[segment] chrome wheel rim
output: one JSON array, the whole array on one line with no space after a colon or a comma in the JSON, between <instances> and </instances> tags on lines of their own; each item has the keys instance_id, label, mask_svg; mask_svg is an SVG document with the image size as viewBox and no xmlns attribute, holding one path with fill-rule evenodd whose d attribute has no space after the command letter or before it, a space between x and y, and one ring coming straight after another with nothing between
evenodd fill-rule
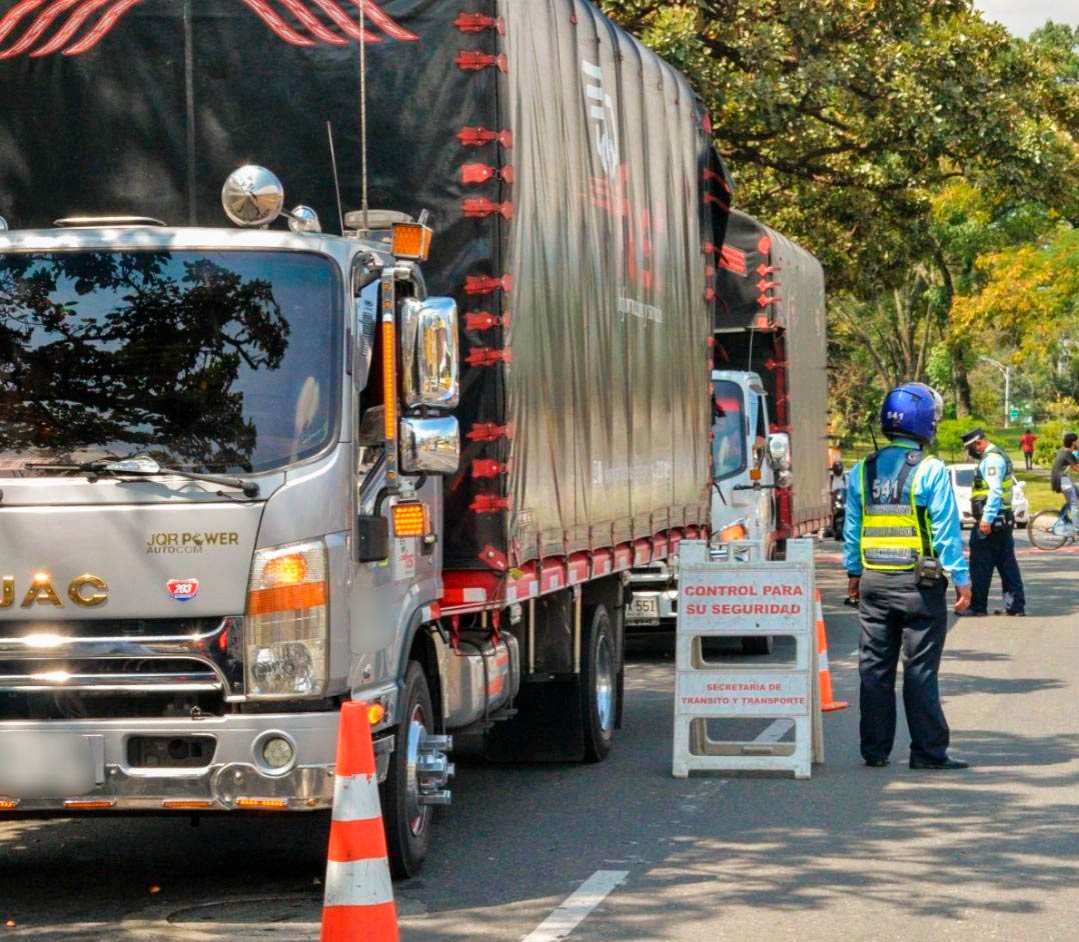
<instances>
[{"instance_id":1,"label":"chrome wheel rim","mask_svg":"<svg viewBox=\"0 0 1079 942\"><path fill-rule=\"evenodd\" d=\"M419 836L427 829L432 809L420 803L420 790L418 774L418 763L421 744L427 733L427 717L422 704L416 703L413 708L408 725L406 784L406 811L410 832L415 837Z\"/></svg>"},{"instance_id":2,"label":"chrome wheel rim","mask_svg":"<svg viewBox=\"0 0 1079 942\"><path fill-rule=\"evenodd\" d=\"M613 726L615 691L614 660L608 638L604 635L600 641L597 652L595 670L595 703L597 715L601 729L606 732L611 730Z\"/></svg>"}]
</instances>

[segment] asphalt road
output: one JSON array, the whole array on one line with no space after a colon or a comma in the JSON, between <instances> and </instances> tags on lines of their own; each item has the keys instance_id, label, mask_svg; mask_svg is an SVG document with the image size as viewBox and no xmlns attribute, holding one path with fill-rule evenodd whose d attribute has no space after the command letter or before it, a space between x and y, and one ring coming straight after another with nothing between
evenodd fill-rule
<instances>
[{"instance_id":1,"label":"asphalt road","mask_svg":"<svg viewBox=\"0 0 1079 942\"><path fill-rule=\"evenodd\" d=\"M963 619L950 634L941 678L955 751L975 765L966 773L911 772L905 765L906 731L901 727L894 764L885 770L867 770L857 756L857 707L825 717L827 760L807 782L769 776L671 778L672 658L661 644L635 651L629 669L626 720L612 760L600 766L495 767L461 762L453 807L440 820L440 846L421 878L397 886L404 942L699 942L730 939L801 940L1075 940L1079 902L1079 735L1076 700L1079 660L1074 549L1051 556L1022 551L1032 618ZM127 942L318 939L318 903L327 825L324 818L187 821L148 819L11 822L0 825L0 939ZM856 701L856 617L839 604L844 583L833 544L823 544L819 565L838 697Z\"/></svg>"}]
</instances>

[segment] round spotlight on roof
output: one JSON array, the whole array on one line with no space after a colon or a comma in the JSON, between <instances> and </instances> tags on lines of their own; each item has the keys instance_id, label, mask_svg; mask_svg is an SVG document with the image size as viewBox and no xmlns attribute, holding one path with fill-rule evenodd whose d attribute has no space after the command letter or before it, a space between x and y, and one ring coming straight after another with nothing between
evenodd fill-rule
<instances>
[{"instance_id":1,"label":"round spotlight on roof","mask_svg":"<svg viewBox=\"0 0 1079 942\"><path fill-rule=\"evenodd\" d=\"M281 213L284 203L284 188L277 176L268 169L254 165L246 165L230 174L223 187L221 196L224 213L234 224L245 227L263 227L274 221Z\"/></svg>"}]
</instances>

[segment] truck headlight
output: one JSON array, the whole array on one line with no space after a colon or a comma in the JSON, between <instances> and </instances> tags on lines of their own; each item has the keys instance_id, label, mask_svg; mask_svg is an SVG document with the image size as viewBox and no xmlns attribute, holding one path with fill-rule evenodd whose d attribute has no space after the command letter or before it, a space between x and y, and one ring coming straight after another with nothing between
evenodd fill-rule
<instances>
[{"instance_id":1,"label":"truck headlight","mask_svg":"<svg viewBox=\"0 0 1079 942\"><path fill-rule=\"evenodd\" d=\"M327 681L328 625L327 549L322 541L312 541L256 551L248 587L245 623L245 665L248 697L274 699L322 695Z\"/></svg>"}]
</instances>

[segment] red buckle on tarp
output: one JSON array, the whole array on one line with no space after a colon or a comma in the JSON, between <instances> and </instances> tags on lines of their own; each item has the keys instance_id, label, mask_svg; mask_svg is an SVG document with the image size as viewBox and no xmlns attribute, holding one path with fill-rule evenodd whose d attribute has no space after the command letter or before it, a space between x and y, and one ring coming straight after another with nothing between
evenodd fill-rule
<instances>
[{"instance_id":1,"label":"red buckle on tarp","mask_svg":"<svg viewBox=\"0 0 1079 942\"><path fill-rule=\"evenodd\" d=\"M703 248L703 252L706 254L716 254L718 250L714 243L709 242L705 242Z\"/></svg>"},{"instance_id":2,"label":"red buckle on tarp","mask_svg":"<svg viewBox=\"0 0 1079 942\"><path fill-rule=\"evenodd\" d=\"M498 68L503 73L508 73L508 60L505 54L490 54L475 50L461 50L455 62L461 70L482 71L493 66Z\"/></svg>"},{"instance_id":3,"label":"red buckle on tarp","mask_svg":"<svg viewBox=\"0 0 1079 942\"><path fill-rule=\"evenodd\" d=\"M495 215L500 215L507 220L511 220L513 216L513 202L498 203L483 197L479 198L468 198L463 201L463 211L466 218L485 218Z\"/></svg>"},{"instance_id":4,"label":"red buckle on tarp","mask_svg":"<svg viewBox=\"0 0 1079 942\"><path fill-rule=\"evenodd\" d=\"M472 477L478 479L496 477L502 474L508 474L510 470L511 466L508 462L504 463L494 459L482 459L480 460L474 460L472 464Z\"/></svg>"},{"instance_id":5,"label":"red buckle on tarp","mask_svg":"<svg viewBox=\"0 0 1079 942\"><path fill-rule=\"evenodd\" d=\"M498 550L493 545L487 544L478 556L481 561L492 568L501 571L505 571L508 567L508 562L505 554Z\"/></svg>"},{"instance_id":6,"label":"red buckle on tarp","mask_svg":"<svg viewBox=\"0 0 1079 942\"><path fill-rule=\"evenodd\" d=\"M496 29L500 35L505 35L505 22L503 18L490 16L479 13L470 13L462 12L453 24L459 31L466 33L480 33L492 29Z\"/></svg>"},{"instance_id":7,"label":"red buckle on tarp","mask_svg":"<svg viewBox=\"0 0 1079 942\"><path fill-rule=\"evenodd\" d=\"M483 127L465 127L458 135L460 142L466 146L480 146L484 144L496 142L506 149L513 149L513 136L510 130L498 131L490 130Z\"/></svg>"},{"instance_id":8,"label":"red buckle on tarp","mask_svg":"<svg viewBox=\"0 0 1079 942\"><path fill-rule=\"evenodd\" d=\"M773 304L777 304L782 300L778 297L768 297L763 295L757 298L758 305L763 308Z\"/></svg>"},{"instance_id":9,"label":"red buckle on tarp","mask_svg":"<svg viewBox=\"0 0 1079 942\"><path fill-rule=\"evenodd\" d=\"M503 497L493 494L479 494L470 506L471 510L478 514L491 513L510 510L512 506L512 497Z\"/></svg>"},{"instance_id":10,"label":"red buckle on tarp","mask_svg":"<svg viewBox=\"0 0 1079 942\"><path fill-rule=\"evenodd\" d=\"M502 438L512 439L512 425L508 424L503 426L488 422L475 424L466 436L471 441L493 443Z\"/></svg>"},{"instance_id":11,"label":"red buckle on tarp","mask_svg":"<svg viewBox=\"0 0 1079 942\"><path fill-rule=\"evenodd\" d=\"M502 316L497 316L490 312L482 311L467 314L465 320L465 327L466 331L485 331L497 326L508 326L509 318L508 312Z\"/></svg>"},{"instance_id":12,"label":"red buckle on tarp","mask_svg":"<svg viewBox=\"0 0 1079 942\"><path fill-rule=\"evenodd\" d=\"M509 294L512 290L513 279L511 275L506 275L499 278L495 278L487 276L467 276L465 290L468 295L489 295L500 289Z\"/></svg>"},{"instance_id":13,"label":"red buckle on tarp","mask_svg":"<svg viewBox=\"0 0 1079 942\"><path fill-rule=\"evenodd\" d=\"M514 169L511 165L500 169L495 167L480 163L472 163L463 166L461 176L463 185L481 185L495 178L511 185L514 181Z\"/></svg>"},{"instance_id":14,"label":"red buckle on tarp","mask_svg":"<svg viewBox=\"0 0 1079 942\"><path fill-rule=\"evenodd\" d=\"M470 352L465 361L472 366L486 367L495 365L501 362L508 364L512 362L512 355L509 347L500 349L487 347L479 347Z\"/></svg>"}]
</instances>

